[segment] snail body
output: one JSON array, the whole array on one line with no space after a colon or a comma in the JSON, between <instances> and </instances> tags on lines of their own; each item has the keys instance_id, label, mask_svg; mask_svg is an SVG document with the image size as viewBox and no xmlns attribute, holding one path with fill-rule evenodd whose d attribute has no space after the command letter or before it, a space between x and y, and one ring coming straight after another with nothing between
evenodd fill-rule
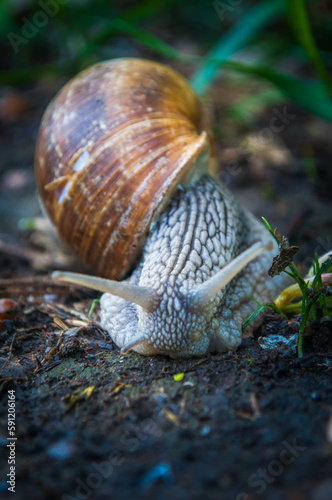
<instances>
[{"instance_id":1,"label":"snail body","mask_svg":"<svg viewBox=\"0 0 332 500\"><path fill-rule=\"evenodd\" d=\"M283 278L268 278L267 271L277 250L275 242L263 224L242 208L228 189L216 179L213 153L213 141L203 107L183 77L164 65L138 59L117 59L93 66L69 82L50 105L44 116L36 150L36 175L40 196L46 212L55 225L60 236L81 259L106 279L70 273L54 273L55 279L90 287L105 292L101 298L101 323L124 353L132 349L142 354L166 354L173 357L201 355L207 352L232 350L242 342L241 324L257 306L247 298L252 295L261 302L270 302L284 286ZM127 280L119 282L109 278L122 279L136 263L136 268Z\"/></svg>"}]
</instances>

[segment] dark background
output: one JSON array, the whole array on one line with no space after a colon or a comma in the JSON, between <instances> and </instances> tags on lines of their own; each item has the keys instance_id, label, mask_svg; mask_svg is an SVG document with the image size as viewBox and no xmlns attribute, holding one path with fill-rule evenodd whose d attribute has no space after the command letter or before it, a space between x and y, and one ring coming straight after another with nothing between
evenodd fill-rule
<instances>
[{"instance_id":1,"label":"dark background","mask_svg":"<svg viewBox=\"0 0 332 500\"><path fill-rule=\"evenodd\" d=\"M317 252L320 256L332 248L331 152L332 120L331 84L332 48L332 2L318 1L172 0L129 2L94 0L1 0L0 11L0 297L15 300L8 313L0 312L0 365L1 431L0 435L1 471L8 471L6 442L7 390L12 388L16 392L17 433L16 494L7 491L6 477L0 477L0 494L7 498L42 500L149 498L183 500L207 498L219 500L330 500L332 463L331 320L311 321L306 331L303 359L298 359L292 340L298 331L300 316L279 317L268 312L260 329L233 353L176 361L161 356L145 357L132 353L123 357L98 326L98 307L87 317L95 293L55 286L47 276L55 268L75 270L80 266L59 244L41 216L33 170L35 144L42 114L55 93L77 72L98 61L116 57L144 57L169 64L187 77L210 111L217 149L220 178L246 207L276 226L300 249L296 264L305 273ZM282 343L263 348L270 335L282 335Z\"/></svg>"}]
</instances>

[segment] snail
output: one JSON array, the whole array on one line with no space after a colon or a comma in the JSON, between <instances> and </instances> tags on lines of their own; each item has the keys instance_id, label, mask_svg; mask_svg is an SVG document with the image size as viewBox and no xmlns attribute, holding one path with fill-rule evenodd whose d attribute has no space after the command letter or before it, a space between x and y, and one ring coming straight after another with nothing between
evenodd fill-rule
<instances>
[{"instance_id":1,"label":"snail","mask_svg":"<svg viewBox=\"0 0 332 500\"><path fill-rule=\"evenodd\" d=\"M229 190L217 178L214 145L206 110L184 77L166 65L142 59L122 58L99 63L85 70L66 84L49 105L43 117L37 142L35 169L41 203L61 238L75 254L101 277L62 272L52 273L55 280L88 287L105 293L101 297L101 324L124 354L132 349L144 355L165 354L173 358L199 356L208 352L233 350L241 343L243 322L256 307L250 296L264 303L269 302L285 287L282 277L270 278L266 273L278 248L265 226L239 204Z\"/></svg>"}]
</instances>

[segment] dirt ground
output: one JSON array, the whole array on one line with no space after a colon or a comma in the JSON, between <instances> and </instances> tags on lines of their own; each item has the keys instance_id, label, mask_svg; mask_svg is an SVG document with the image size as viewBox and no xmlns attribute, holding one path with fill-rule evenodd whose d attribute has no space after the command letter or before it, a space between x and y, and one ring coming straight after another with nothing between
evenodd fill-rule
<instances>
[{"instance_id":1,"label":"dirt ground","mask_svg":"<svg viewBox=\"0 0 332 500\"><path fill-rule=\"evenodd\" d=\"M81 268L59 245L40 219L34 219L32 227L25 218L40 216L32 169L34 145L41 113L61 82L55 84L32 87L15 95L22 107L1 108L0 142L2 157L0 184L0 298L11 299L9 311L0 313L1 467L0 497L30 500L140 499L177 500L209 498L214 500L331 500L332 493L332 322L322 318L312 323L306 333L303 358L299 360L291 340L299 329L299 317L282 318L272 313L265 315L262 326L234 352L175 361L163 356L145 357L133 353L123 356L98 325L98 305L89 319L88 312L92 301L98 294L54 285L47 274L55 268L77 270ZM332 248L331 233L331 125L285 103L267 110L249 131L243 127L233 128L225 140L221 127L224 102L217 93L214 115L217 130L219 159L224 168L219 175L242 202L258 216L263 215L289 237L292 243L300 246L298 261L303 270L307 269L314 253L323 254ZM7 489L8 459L12 450L7 446L7 400L15 393L16 426L15 457L16 490L14 495ZM288 123L276 133L271 132L271 121L277 112L287 114ZM285 339L277 344L271 342L271 335L282 335Z\"/></svg>"}]
</instances>

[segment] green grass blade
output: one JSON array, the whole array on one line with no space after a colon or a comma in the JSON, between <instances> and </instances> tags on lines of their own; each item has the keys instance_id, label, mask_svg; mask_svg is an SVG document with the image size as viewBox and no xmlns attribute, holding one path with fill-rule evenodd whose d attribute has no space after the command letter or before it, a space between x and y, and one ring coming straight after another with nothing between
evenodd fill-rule
<instances>
[{"instance_id":1,"label":"green grass blade","mask_svg":"<svg viewBox=\"0 0 332 500\"><path fill-rule=\"evenodd\" d=\"M316 44L315 41L310 24L305 4L303 0L288 0L289 12L289 17L290 23L299 42L302 46L311 60L317 74L321 81L325 83L330 93L332 94L332 84Z\"/></svg>"},{"instance_id":2,"label":"green grass blade","mask_svg":"<svg viewBox=\"0 0 332 500\"><path fill-rule=\"evenodd\" d=\"M332 100L326 90L326 86L320 82L310 81L305 81L301 79L275 71L265 66L257 66L234 62L229 61L225 63L228 68L241 73L255 75L269 81L278 87L278 88L286 97L295 102L304 108L332 122Z\"/></svg>"},{"instance_id":3,"label":"green grass blade","mask_svg":"<svg viewBox=\"0 0 332 500\"><path fill-rule=\"evenodd\" d=\"M255 320L258 315L265 310L269 308L274 310L282 316L287 319L286 315L273 303L263 304L259 303L257 300L252 297L247 297L251 300L255 302L258 306L242 325L242 331L248 326L249 326L251 322Z\"/></svg>"},{"instance_id":4,"label":"green grass blade","mask_svg":"<svg viewBox=\"0 0 332 500\"><path fill-rule=\"evenodd\" d=\"M316 253L315 259L316 257L316 265L318 269L316 272L316 275L312 283L312 287L315 288L316 286L321 287L323 286L322 279L322 274L331 266L332 260L332 255L326 259L324 263L320 266L318 261L318 257Z\"/></svg>"},{"instance_id":5,"label":"green grass blade","mask_svg":"<svg viewBox=\"0 0 332 500\"><path fill-rule=\"evenodd\" d=\"M174 49L169 45L163 42L160 38L155 36L131 23L123 19L118 18L107 22L99 31L95 36L91 38L77 55L78 58L83 58L90 54L95 52L96 48L104 43L114 36L119 34L124 34L139 41L143 45L162 55L171 59L179 59L182 57L181 53Z\"/></svg>"},{"instance_id":6,"label":"green grass blade","mask_svg":"<svg viewBox=\"0 0 332 500\"><path fill-rule=\"evenodd\" d=\"M215 76L218 68L236 52L248 44L269 22L273 21L283 13L286 9L286 4L285 0L269 0L259 3L251 8L247 12L213 47L206 57L206 61L200 68L191 78L191 84L196 92L201 95L207 90Z\"/></svg>"},{"instance_id":7,"label":"green grass blade","mask_svg":"<svg viewBox=\"0 0 332 500\"><path fill-rule=\"evenodd\" d=\"M227 107L227 112L231 119L237 122L243 126L244 125L248 127L252 125L253 122L257 120L258 116L263 113L267 109L271 107L283 103L285 99L283 94L275 87L271 87L258 93L252 94L239 100L235 103Z\"/></svg>"},{"instance_id":8,"label":"green grass blade","mask_svg":"<svg viewBox=\"0 0 332 500\"><path fill-rule=\"evenodd\" d=\"M175 60L179 59L190 62L196 62L197 58L183 54L153 35L122 19L115 19L108 22L92 37L88 40L80 50L78 50L72 58L63 59L50 64L23 68L16 70L0 72L0 85L15 85L33 82L46 77L55 77L65 73L74 74L84 68L87 59L96 53L99 46L120 33L136 39L143 45L164 56Z\"/></svg>"},{"instance_id":9,"label":"green grass blade","mask_svg":"<svg viewBox=\"0 0 332 500\"><path fill-rule=\"evenodd\" d=\"M11 31L15 31L17 27L13 17L10 12L10 7L9 2L5 1L6 2L0 3L0 35L3 36L7 36Z\"/></svg>"},{"instance_id":10,"label":"green grass blade","mask_svg":"<svg viewBox=\"0 0 332 500\"><path fill-rule=\"evenodd\" d=\"M279 244L278 240L275 235L274 232L269 223L264 217L261 217L261 218L263 221L268 230L277 243Z\"/></svg>"},{"instance_id":11,"label":"green grass blade","mask_svg":"<svg viewBox=\"0 0 332 500\"><path fill-rule=\"evenodd\" d=\"M98 304L100 303L100 299L94 299L91 305L88 313L88 315L89 319L92 315L97 305Z\"/></svg>"},{"instance_id":12,"label":"green grass blade","mask_svg":"<svg viewBox=\"0 0 332 500\"><path fill-rule=\"evenodd\" d=\"M125 12L122 17L125 20L131 22L136 22L140 20L151 16L166 8L168 8L171 4L176 2L178 0L158 0L158 2L155 0L147 0L136 3Z\"/></svg>"},{"instance_id":13,"label":"green grass blade","mask_svg":"<svg viewBox=\"0 0 332 500\"><path fill-rule=\"evenodd\" d=\"M242 325L242 331L250 325L256 318L261 312L270 307L269 303L265 305L262 305L255 309L255 310Z\"/></svg>"},{"instance_id":14,"label":"green grass blade","mask_svg":"<svg viewBox=\"0 0 332 500\"><path fill-rule=\"evenodd\" d=\"M181 59L182 57L181 53L166 43L163 42L160 38L153 35L145 30L139 28L135 25L120 19L117 22L116 29L120 32L124 33L140 41L144 45L158 53L162 55L171 59Z\"/></svg>"},{"instance_id":15,"label":"green grass blade","mask_svg":"<svg viewBox=\"0 0 332 500\"><path fill-rule=\"evenodd\" d=\"M249 318L243 323L242 327L242 331L246 329L250 324L251 323L256 319L259 314L267 309L268 309L272 307L272 309L274 304L262 304L250 314Z\"/></svg>"}]
</instances>

